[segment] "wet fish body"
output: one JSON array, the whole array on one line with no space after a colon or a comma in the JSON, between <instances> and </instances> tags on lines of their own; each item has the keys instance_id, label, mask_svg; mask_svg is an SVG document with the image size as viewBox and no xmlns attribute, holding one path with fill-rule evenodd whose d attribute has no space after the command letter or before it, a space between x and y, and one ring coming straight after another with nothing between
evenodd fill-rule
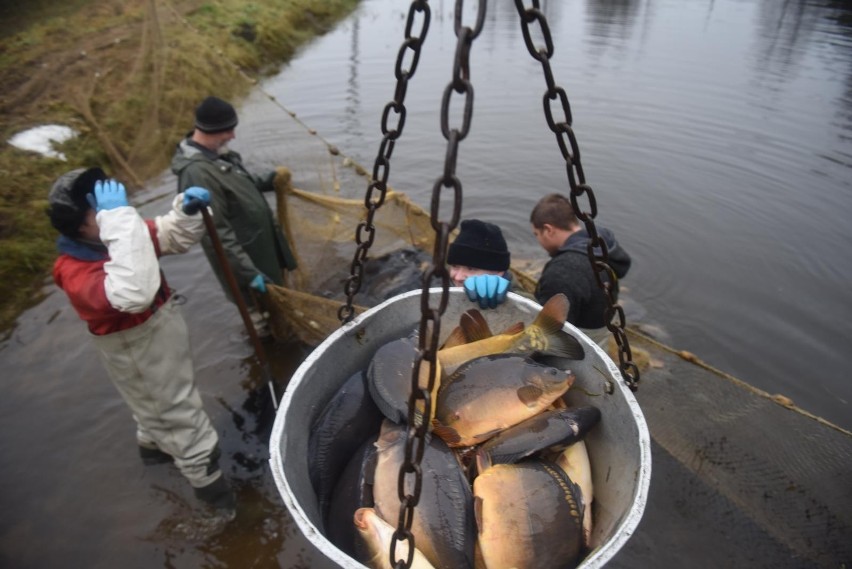
<instances>
[{"instance_id":1,"label":"wet fish body","mask_svg":"<svg viewBox=\"0 0 852 569\"><path fill-rule=\"evenodd\" d=\"M412 374L417 354L416 340L413 336L390 341L378 349L371 360L367 373L369 391L376 405L385 417L396 423L407 423L408 411L408 403L410 395ZM428 386L429 372L428 362L423 361L420 370L419 385L423 388ZM432 402L440 384L441 371L439 363L435 362L438 366L432 392ZM434 407L430 414L434 417Z\"/></svg>"},{"instance_id":2,"label":"wet fish body","mask_svg":"<svg viewBox=\"0 0 852 569\"><path fill-rule=\"evenodd\" d=\"M412 530L415 536L415 545L437 569L459 569L472 568L475 542L476 538L472 496L470 486L457 460L451 450L439 439L432 437L426 445L421 463L422 477L422 488L419 502L415 509ZM398 483L400 466L404 460L406 428L386 420L383 424L377 447L377 461L373 489L375 508L380 517L386 520L397 520L400 506ZM412 492L411 482L407 482L406 492Z\"/></svg>"},{"instance_id":3,"label":"wet fish body","mask_svg":"<svg viewBox=\"0 0 852 569\"><path fill-rule=\"evenodd\" d=\"M582 506L577 497L579 491L574 483L553 463L532 459L516 464L499 464L487 469L474 480L474 491L479 547L488 569L566 569L576 567L582 548Z\"/></svg>"},{"instance_id":4,"label":"wet fish body","mask_svg":"<svg viewBox=\"0 0 852 569\"><path fill-rule=\"evenodd\" d=\"M557 294L548 301L537 316L533 323L519 332L512 334L501 334L440 350L437 355L445 376L451 375L460 366L466 362L482 356L509 352L525 354L541 353L575 360L584 359L584 349L577 339L563 330L569 307L568 299L562 294Z\"/></svg>"},{"instance_id":5,"label":"wet fish body","mask_svg":"<svg viewBox=\"0 0 852 569\"><path fill-rule=\"evenodd\" d=\"M364 373L360 371L351 376L331 399L313 425L309 439L308 450L309 475L316 494L323 519L327 516L330 498L338 478L354 452L361 446L366 439L378 432L383 417L367 390L367 382Z\"/></svg>"},{"instance_id":6,"label":"wet fish body","mask_svg":"<svg viewBox=\"0 0 852 569\"><path fill-rule=\"evenodd\" d=\"M433 431L451 447L459 447L482 443L498 433L523 421L545 410L572 385L575 378L572 372L539 364L530 358L517 354L498 354L477 358L464 364L453 375L446 379L438 393Z\"/></svg>"},{"instance_id":7,"label":"wet fish body","mask_svg":"<svg viewBox=\"0 0 852 569\"><path fill-rule=\"evenodd\" d=\"M593 526L592 509L592 504L594 497L591 465L585 441L580 440L566 448L556 459L556 463L580 489L584 512L583 523L584 544L586 548L591 549L591 534Z\"/></svg>"},{"instance_id":8,"label":"wet fish body","mask_svg":"<svg viewBox=\"0 0 852 569\"><path fill-rule=\"evenodd\" d=\"M373 508L360 508L353 514L352 523L360 537L359 554L359 560L373 569L393 569L390 560L390 548L392 538L395 528L382 519ZM411 569L435 569L416 546L415 547ZM397 559L407 560L408 552L408 541L401 541L397 547L396 552Z\"/></svg>"},{"instance_id":9,"label":"wet fish body","mask_svg":"<svg viewBox=\"0 0 852 569\"><path fill-rule=\"evenodd\" d=\"M545 411L499 433L483 444L478 452L491 464L514 463L545 449L560 450L581 440L600 421L601 415L599 408L591 406L579 407Z\"/></svg>"},{"instance_id":10,"label":"wet fish body","mask_svg":"<svg viewBox=\"0 0 852 569\"><path fill-rule=\"evenodd\" d=\"M376 463L376 450L375 443L378 437L378 432L368 439L354 454L340 476L332 494L325 527L325 536L340 549L352 557L356 557L358 538L357 529L352 522L354 514L358 509L373 506L373 482Z\"/></svg>"}]
</instances>

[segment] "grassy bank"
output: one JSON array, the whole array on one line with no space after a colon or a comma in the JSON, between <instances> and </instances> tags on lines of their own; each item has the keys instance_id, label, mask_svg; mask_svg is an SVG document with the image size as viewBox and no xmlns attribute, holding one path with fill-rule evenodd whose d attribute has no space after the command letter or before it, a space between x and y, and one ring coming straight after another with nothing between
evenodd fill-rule
<instances>
[{"instance_id":1,"label":"grassy bank","mask_svg":"<svg viewBox=\"0 0 852 569\"><path fill-rule=\"evenodd\" d=\"M45 214L47 193L53 180L68 169L99 164L134 189L167 167L176 141L189 129L195 104L210 93L236 102L252 89L252 78L275 72L303 43L328 30L355 7L357 0L55 0L30 0L14 7L0 7L0 133L4 141L0 154L0 274L0 330L7 330L21 310L35 301L55 256L54 243L56 235ZM65 161L19 150L4 142L16 133L41 124L68 125L80 135L56 148L66 155Z\"/></svg>"}]
</instances>

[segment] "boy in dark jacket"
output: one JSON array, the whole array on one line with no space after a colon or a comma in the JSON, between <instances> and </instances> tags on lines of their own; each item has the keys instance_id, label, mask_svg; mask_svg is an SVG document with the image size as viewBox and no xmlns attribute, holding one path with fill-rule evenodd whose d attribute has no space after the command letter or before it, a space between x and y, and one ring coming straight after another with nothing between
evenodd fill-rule
<instances>
[{"instance_id":1,"label":"boy in dark jacket","mask_svg":"<svg viewBox=\"0 0 852 569\"><path fill-rule=\"evenodd\" d=\"M549 298L558 293L564 293L571 303L567 321L579 328L594 341L605 348L608 338L605 317L607 305L606 296L600 288L587 255L587 246L591 239L573 211L569 198L555 193L543 197L532 210L530 218L533 232L539 243L551 257L550 261L546 264L539 279L535 295L537 302L543 305ZM627 252L619 245L612 231L598 226L597 230L607 247L609 265L619 279L626 275L631 265L631 259ZM612 286L616 300L618 293L618 281ZM605 273L601 278L608 279Z\"/></svg>"}]
</instances>

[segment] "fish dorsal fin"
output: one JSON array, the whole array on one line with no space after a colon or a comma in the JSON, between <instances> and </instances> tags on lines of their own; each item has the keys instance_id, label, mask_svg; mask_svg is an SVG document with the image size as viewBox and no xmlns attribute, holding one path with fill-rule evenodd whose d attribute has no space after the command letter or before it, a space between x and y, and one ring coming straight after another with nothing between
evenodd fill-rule
<instances>
[{"instance_id":1,"label":"fish dorsal fin","mask_svg":"<svg viewBox=\"0 0 852 569\"><path fill-rule=\"evenodd\" d=\"M491 329L479 310L475 309L471 309L462 314L460 321L460 326L468 342L472 342L489 338L493 336Z\"/></svg>"},{"instance_id":2,"label":"fish dorsal fin","mask_svg":"<svg viewBox=\"0 0 852 569\"><path fill-rule=\"evenodd\" d=\"M526 385L521 387L517 391L517 395L520 401L529 407L533 406L540 398L544 392L540 388L532 385Z\"/></svg>"},{"instance_id":3,"label":"fish dorsal fin","mask_svg":"<svg viewBox=\"0 0 852 569\"><path fill-rule=\"evenodd\" d=\"M502 335L515 335L520 333L524 331L525 327L524 322L518 322L505 329L502 333Z\"/></svg>"},{"instance_id":4,"label":"fish dorsal fin","mask_svg":"<svg viewBox=\"0 0 852 569\"><path fill-rule=\"evenodd\" d=\"M467 343L467 339L464 334L460 326L456 326L452 331L440 349L445 349L453 347Z\"/></svg>"}]
</instances>

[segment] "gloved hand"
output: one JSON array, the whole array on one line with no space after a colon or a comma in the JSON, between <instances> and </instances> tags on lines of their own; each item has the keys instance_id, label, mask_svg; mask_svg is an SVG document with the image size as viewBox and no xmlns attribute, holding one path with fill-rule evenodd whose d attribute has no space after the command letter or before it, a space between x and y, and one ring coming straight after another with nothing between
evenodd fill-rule
<instances>
[{"instance_id":1,"label":"gloved hand","mask_svg":"<svg viewBox=\"0 0 852 569\"><path fill-rule=\"evenodd\" d=\"M259 274L250 282L249 286L254 289L263 294L267 292L266 282L271 282L264 274Z\"/></svg>"},{"instance_id":2,"label":"gloved hand","mask_svg":"<svg viewBox=\"0 0 852 569\"><path fill-rule=\"evenodd\" d=\"M126 194L125 186L121 183L112 179L104 181L99 180L95 182L94 192L86 195L89 204L98 212L129 205Z\"/></svg>"},{"instance_id":3,"label":"gloved hand","mask_svg":"<svg viewBox=\"0 0 852 569\"><path fill-rule=\"evenodd\" d=\"M197 186L187 188L183 193L183 201L182 210L187 215L194 215L200 211L203 207L207 207L210 203L210 195L208 190Z\"/></svg>"},{"instance_id":4,"label":"gloved hand","mask_svg":"<svg viewBox=\"0 0 852 569\"><path fill-rule=\"evenodd\" d=\"M477 275L466 278L463 284L468 297L472 301L478 301L481 308L493 308L504 301L506 297L510 282L506 279L496 275Z\"/></svg>"}]
</instances>

